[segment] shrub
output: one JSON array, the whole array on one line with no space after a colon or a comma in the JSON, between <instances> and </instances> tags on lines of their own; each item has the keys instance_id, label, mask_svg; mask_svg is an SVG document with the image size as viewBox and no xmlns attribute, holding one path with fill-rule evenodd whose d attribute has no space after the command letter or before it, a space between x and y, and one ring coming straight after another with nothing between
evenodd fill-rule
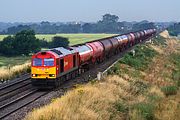
<instances>
[{"instance_id":1,"label":"shrub","mask_svg":"<svg viewBox=\"0 0 180 120\"><path fill-rule=\"evenodd\" d=\"M117 62L117 64L115 64L112 68L107 71L107 74L110 75L115 74L119 74L120 70L120 66Z\"/></svg>"},{"instance_id":2,"label":"shrub","mask_svg":"<svg viewBox=\"0 0 180 120\"><path fill-rule=\"evenodd\" d=\"M166 86L161 88L162 91L166 96L173 95L177 94L177 87L175 86Z\"/></svg>"},{"instance_id":3,"label":"shrub","mask_svg":"<svg viewBox=\"0 0 180 120\"><path fill-rule=\"evenodd\" d=\"M153 43L156 45L167 45L166 42L165 38L161 36L159 36L153 40Z\"/></svg>"},{"instance_id":4,"label":"shrub","mask_svg":"<svg viewBox=\"0 0 180 120\"><path fill-rule=\"evenodd\" d=\"M122 63L130 65L130 66L140 70L146 68L151 61L152 59L157 53L156 51L150 48L145 45L141 45L143 46L136 46L135 49L135 56L133 56L133 55L129 53L124 56L120 61L120 63Z\"/></svg>"}]
</instances>

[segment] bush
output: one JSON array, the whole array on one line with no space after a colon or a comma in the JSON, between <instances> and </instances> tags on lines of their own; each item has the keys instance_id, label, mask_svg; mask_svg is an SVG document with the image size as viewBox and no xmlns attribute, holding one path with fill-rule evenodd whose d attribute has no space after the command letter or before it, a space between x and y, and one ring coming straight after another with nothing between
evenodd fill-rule
<instances>
[{"instance_id":1,"label":"bush","mask_svg":"<svg viewBox=\"0 0 180 120\"><path fill-rule=\"evenodd\" d=\"M147 67L149 63L150 63L152 59L157 53L156 51L144 45L140 46L136 46L135 49L135 56L133 56L133 55L129 53L124 56L120 61L120 63L122 63L130 65L130 66L135 68L136 69L141 70Z\"/></svg>"},{"instance_id":2,"label":"bush","mask_svg":"<svg viewBox=\"0 0 180 120\"><path fill-rule=\"evenodd\" d=\"M57 36L53 37L53 39L51 43L50 41L50 46L51 48L60 47L68 47L69 43L69 42L68 38L60 37L61 36Z\"/></svg>"},{"instance_id":3,"label":"bush","mask_svg":"<svg viewBox=\"0 0 180 120\"><path fill-rule=\"evenodd\" d=\"M120 70L120 65L118 63L116 64L109 70L107 72L108 75L117 74L119 74Z\"/></svg>"},{"instance_id":4,"label":"bush","mask_svg":"<svg viewBox=\"0 0 180 120\"><path fill-rule=\"evenodd\" d=\"M43 48L49 48L50 46L50 42L48 42L44 39L43 39L39 41L40 43L40 47Z\"/></svg>"},{"instance_id":5,"label":"bush","mask_svg":"<svg viewBox=\"0 0 180 120\"><path fill-rule=\"evenodd\" d=\"M166 42L165 38L161 37L163 36L159 36L153 40L153 43L156 45L167 45Z\"/></svg>"},{"instance_id":6,"label":"bush","mask_svg":"<svg viewBox=\"0 0 180 120\"><path fill-rule=\"evenodd\" d=\"M178 90L176 86L166 86L161 88L162 91L166 96L173 95L177 94L177 90Z\"/></svg>"},{"instance_id":7,"label":"bush","mask_svg":"<svg viewBox=\"0 0 180 120\"><path fill-rule=\"evenodd\" d=\"M133 110L136 110L137 112L136 117L137 115L139 119L140 118L147 120L153 120L154 118L154 112L153 114L154 110L154 105L149 103L139 103L135 105L134 104ZM134 118L134 116L130 116L133 118Z\"/></svg>"}]
</instances>

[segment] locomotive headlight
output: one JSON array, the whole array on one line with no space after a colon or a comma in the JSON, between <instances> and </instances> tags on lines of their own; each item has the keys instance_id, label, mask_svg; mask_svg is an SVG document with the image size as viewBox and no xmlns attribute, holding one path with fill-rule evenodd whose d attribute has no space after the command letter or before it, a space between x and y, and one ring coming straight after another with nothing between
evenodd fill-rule
<instances>
[{"instance_id":1,"label":"locomotive headlight","mask_svg":"<svg viewBox=\"0 0 180 120\"><path fill-rule=\"evenodd\" d=\"M48 76L52 77L55 77L55 74L51 74Z\"/></svg>"},{"instance_id":2,"label":"locomotive headlight","mask_svg":"<svg viewBox=\"0 0 180 120\"><path fill-rule=\"evenodd\" d=\"M33 77L36 77L36 74L32 74Z\"/></svg>"}]
</instances>

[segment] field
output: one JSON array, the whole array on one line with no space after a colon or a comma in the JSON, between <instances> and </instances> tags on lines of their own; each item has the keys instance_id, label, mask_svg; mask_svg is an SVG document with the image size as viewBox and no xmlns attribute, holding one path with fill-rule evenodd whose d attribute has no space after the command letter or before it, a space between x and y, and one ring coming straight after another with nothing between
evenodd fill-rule
<instances>
[{"instance_id":1,"label":"field","mask_svg":"<svg viewBox=\"0 0 180 120\"><path fill-rule=\"evenodd\" d=\"M0 35L0 41L4 39L3 38L7 37L9 35Z\"/></svg>"},{"instance_id":2,"label":"field","mask_svg":"<svg viewBox=\"0 0 180 120\"><path fill-rule=\"evenodd\" d=\"M11 57L0 56L0 67L5 66L10 66L8 67L13 66L23 64L27 61L30 60L30 57L23 56Z\"/></svg>"},{"instance_id":3,"label":"field","mask_svg":"<svg viewBox=\"0 0 180 120\"><path fill-rule=\"evenodd\" d=\"M48 41L51 41L54 36L60 36L64 37L69 38L70 44L71 45L82 43L89 41L94 40L101 38L112 36L115 34L37 34L36 37L40 39L44 39ZM0 35L0 41L3 40L4 37L7 37L7 35Z\"/></svg>"}]
</instances>

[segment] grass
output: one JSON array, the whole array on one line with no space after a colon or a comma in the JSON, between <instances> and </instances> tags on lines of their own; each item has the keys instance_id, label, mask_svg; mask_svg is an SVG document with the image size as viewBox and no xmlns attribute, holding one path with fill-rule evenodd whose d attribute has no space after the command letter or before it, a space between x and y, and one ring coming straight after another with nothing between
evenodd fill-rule
<instances>
[{"instance_id":1,"label":"grass","mask_svg":"<svg viewBox=\"0 0 180 120\"><path fill-rule=\"evenodd\" d=\"M4 38L8 36L9 35L0 35L0 41L4 39Z\"/></svg>"},{"instance_id":2,"label":"grass","mask_svg":"<svg viewBox=\"0 0 180 120\"><path fill-rule=\"evenodd\" d=\"M70 45L78 44L83 43L94 40L107 37L115 35L113 34L53 34L51 35L36 35L36 37L40 39L44 39L48 41L51 41L54 36L60 36L68 38L70 42Z\"/></svg>"},{"instance_id":3,"label":"grass","mask_svg":"<svg viewBox=\"0 0 180 120\"><path fill-rule=\"evenodd\" d=\"M140 76L140 74L138 70L143 70L147 68L148 66L152 61L153 57L155 57L157 54L158 53L147 45L139 45L137 46L136 46L134 50L135 50L135 53L134 57L133 55L130 51L128 54L124 55L124 57L108 71L108 74L116 74L116 75L120 73L130 73L131 71L131 75L134 77L136 77ZM120 65L125 64L127 67L127 65L133 68L135 69L130 71L128 69L124 68L121 69L122 66Z\"/></svg>"},{"instance_id":4,"label":"grass","mask_svg":"<svg viewBox=\"0 0 180 120\"><path fill-rule=\"evenodd\" d=\"M135 104L132 109L134 109L130 112L132 112L130 116L130 119L133 120L153 120L155 118L154 115L154 105L149 103L137 103L139 104Z\"/></svg>"},{"instance_id":5,"label":"grass","mask_svg":"<svg viewBox=\"0 0 180 120\"><path fill-rule=\"evenodd\" d=\"M167 96L172 95L176 95L178 90L179 89L175 86L164 86L166 87L162 87L161 89L163 93Z\"/></svg>"},{"instance_id":6,"label":"grass","mask_svg":"<svg viewBox=\"0 0 180 120\"><path fill-rule=\"evenodd\" d=\"M172 65L176 66L172 73L172 79L178 82L177 83L177 84L180 88L180 53L174 53L170 55L170 61L174 64Z\"/></svg>"},{"instance_id":7,"label":"grass","mask_svg":"<svg viewBox=\"0 0 180 120\"><path fill-rule=\"evenodd\" d=\"M23 64L29 60L30 60L31 57L29 56L22 56L10 57L0 56L0 67L7 66L7 67L11 67L16 65L20 65Z\"/></svg>"},{"instance_id":8,"label":"grass","mask_svg":"<svg viewBox=\"0 0 180 120\"><path fill-rule=\"evenodd\" d=\"M163 45L163 46L167 45L166 40L165 38L159 35L155 38L157 39L154 39L153 44L156 45Z\"/></svg>"},{"instance_id":9,"label":"grass","mask_svg":"<svg viewBox=\"0 0 180 120\"><path fill-rule=\"evenodd\" d=\"M30 63L28 62L26 63L25 63L21 65L17 65L12 67L6 68L5 67L1 68L0 69L0 74L1 72L0 77L0 81L3 82L7 80L13 79L14 77L18 77L20 75L24 73L30 72Z\"/></svg>"},{"instance_id":10,"label":"grass","mask_svg":"<svg viewBox=\"0 0 180 120\"><path fill-rule=\"evenodd\" d=\"M94 40L107 37L115 35L116 34L37 34L36 37L40 39L44 39L48 41L51 41L54 36L60 36L64 37L69 38L70 44L71 45L82 43L83 43ZM0 40L1 40L8 35L0 35Z\"/></svg>"},{"instance_id":11,"label":"grass","mask_svg":"<svg viewBox=\"0 0 180 120\"><path fill-rule=\"evenodd\" d=\"M66 93L64 96L53 101L51 104L40 109L37 109L30 113L26 118L26 120L52 120L56 119L71 120L77 120L79 119L84 120L111 119L124 119L123 113L120 111L124 112L126 108L122 108L125 106L120 106L112 111L114 104L118 99L120 97L117 95L121 95L122 98L127 99L128 99L129 89L129 83L119 78L114 76L115 77L110 77L100 84L97 82L93 85L90 83L87 85L79 87L71 91Z\"/></svg>"}]
</instances>

